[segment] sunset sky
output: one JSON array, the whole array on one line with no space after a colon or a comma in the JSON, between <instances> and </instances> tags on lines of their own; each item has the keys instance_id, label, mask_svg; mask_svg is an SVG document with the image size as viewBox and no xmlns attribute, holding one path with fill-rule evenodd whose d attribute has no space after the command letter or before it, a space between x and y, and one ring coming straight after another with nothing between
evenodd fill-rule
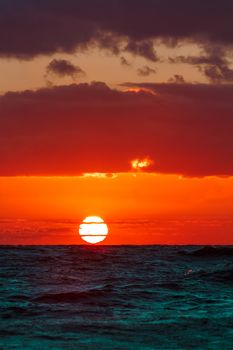
<instances>
[{"instance_id":1,"label":"sunset sky","mask_svg":"<svg viewBox=\"0 0 233 350\"><path fill-rule=\"evenodd\" d=\"M0 244L83 244L76 230L87 215L100 215L109 226L109 234L103 244L233 244L233 28L232 23L233 3L228 0L199 1L169 0L88 0L84 1L66 0L0 0Z\"/></svg>"}]
</instances>

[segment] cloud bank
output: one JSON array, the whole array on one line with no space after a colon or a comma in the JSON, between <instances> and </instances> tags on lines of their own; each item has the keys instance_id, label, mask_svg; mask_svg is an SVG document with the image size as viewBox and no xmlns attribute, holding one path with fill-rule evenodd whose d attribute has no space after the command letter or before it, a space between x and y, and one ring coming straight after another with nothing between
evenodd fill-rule
<instances>
[{"instance_id":1,"label":"cloud bank","mask_svg":"<svg viewBox=\"0 0 233 350\"><path fill-rule=\"evenodd\" d=\"M232 24L233 2L226 0L203 1L199 0L144 0L143 4L138 0L88 0L84 1L66 0L49 1L45 0L1 0L0 5L0 56L8 57L31 58L37 55L59 52L73 52L78 48L83 50L90 45L97 45L103 48L109 48L115 53L119 53L119 45L124 37L126 43L123 49L146 57L154 62L158 59L153 47L153 39L160 39L170 45L174 45L181 40L201 42L216 43L220 45L233 47L233 28Z\"/></svg>"},{"instance_id":2,"label":"cloud bank","mask_svg":"<svg viewBox=\"0 0 233 350\"><path fill-rule=\"evenodd\" d=\"M48 88L44 88L36 91L10 92L0 97L0 175L78 175L84 173L100 172L109 173L132 171L130 162L134 159L143 159L148 156L154 163L145 171L165 173L175 173L190 176L218 175L225 176L233 175L233 118L233 89L232 85L178 84L174 83L160 84L142 84L126 83L123 88L130 91L119 91L111 89L103 83L92 83Z\"/></svg>"}]
</instances>

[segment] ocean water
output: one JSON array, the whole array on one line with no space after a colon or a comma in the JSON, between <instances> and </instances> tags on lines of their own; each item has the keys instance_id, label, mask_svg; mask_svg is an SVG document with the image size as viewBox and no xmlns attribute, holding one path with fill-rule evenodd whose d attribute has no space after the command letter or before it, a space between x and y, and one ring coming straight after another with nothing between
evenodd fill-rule
<instances>
[{"instance_id":1,"label":"ocean water","mask_svg":"<svg viewBox=\"0 0 233 350\"><path fill-rule=\"evenodd\" d=\"M100 350L125 349L129 350L172 349L233 349L233 247L172 246L19 246L0 246L0 349L81 349Z\"/></svg>"}]
</instances>

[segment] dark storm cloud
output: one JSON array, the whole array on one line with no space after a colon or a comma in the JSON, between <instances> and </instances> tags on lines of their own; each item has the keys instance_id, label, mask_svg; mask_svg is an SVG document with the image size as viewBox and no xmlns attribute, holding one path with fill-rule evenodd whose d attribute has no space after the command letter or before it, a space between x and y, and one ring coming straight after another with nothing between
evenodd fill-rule
<instances>
[{"instance_id":1,"label":"dark storm cloud","mask_svg":"<svg viewBox=\"0 0 233 350\"><path fill-rule=\"evenodd\" d=\"M73 65L70 61L62 59L53 59L48 65L46 69L46 75L48 75L52 73L60 77L70 76L73 80L74 79L78 76L86 75L85 74L85 73L80 67Z\"/></svg>"},{"instance_id":2,"label":"dark storm cloud","mask_svg":"<svg viewBox=\"0 0 233 350\"><path fill-rule=\"evenodd\" d=\"M143 66L145 67L138 68L137 72L138 74L139 75L145 77L156 73L156 70L148 66Z\"/></svg>"},{"instance_id":3,"label":"dark storm cloud","mask_svg":"<svg viewBox=\"0 0 233 350\"><path fill-rule=\"evenodd\" d=\"M119 43L123 37L128 40L127 49L135 54L142 54L149 59L156 60L156 55L149 44L151 40L159 38L171 45L175 45L178 40L191 40L218 43L232 46L233 40L233 28L232 24L233 2L228 0L214 0L210 1L194 0L146 0L142 2L138 0L88 0L84 1L70 0L59 0L55 2L50 0L0 0L0 55L24 58L29 58L41 54L50 54L56 52L72 52L78 48L84 49L91 44L95 44L112 49L116 54L119 50Z\"/></svg>"},{"instance_id":4,"label":"dark storm cloud","mask_svg":"<svg viewBox=\"0 0 233 350\"><path fill-rule=\"evenodd\" d=\"M0 97L0 175L76 175L81 173L100 172L112 173L131 171L130 161L135 158L142 159L147 156L154 161L149 171L155 172L184 174L189 176L220 175L233 175L233 99L233 85L169 84L140 84L126 83L123 88L130 90L124 92L110 89L103 83L93 83L41 89L37 91L12 92ZM138 92L131 88L143 89Z\"/></svg>"}]
</instances>

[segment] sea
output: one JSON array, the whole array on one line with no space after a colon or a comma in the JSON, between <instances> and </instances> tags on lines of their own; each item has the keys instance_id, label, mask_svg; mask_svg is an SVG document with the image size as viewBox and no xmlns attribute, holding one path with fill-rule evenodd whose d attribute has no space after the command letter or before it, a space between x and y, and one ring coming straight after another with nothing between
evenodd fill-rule
<instances>
[{"instance_id":1,"label":"sea","mask_svg":"<svg viewBox=\"0 0 233 350\"><path fill-rule=\"evenodd\" d=\"M86 246L0 246L0 349L73 350L115 350L190 349L233 350L233 246Z\"/></svg>"}]
</instances>

